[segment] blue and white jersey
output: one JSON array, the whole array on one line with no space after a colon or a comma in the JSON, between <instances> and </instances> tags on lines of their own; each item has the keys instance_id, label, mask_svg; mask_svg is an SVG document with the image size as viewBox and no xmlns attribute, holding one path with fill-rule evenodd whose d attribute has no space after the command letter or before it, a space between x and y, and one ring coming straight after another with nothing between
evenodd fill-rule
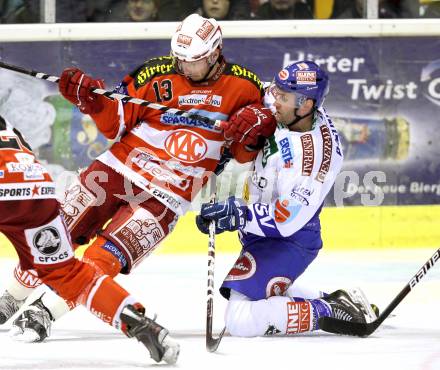
<instances>
[{"instance_id":1,"label":"blue and white jersey","mask_svg":"<svg viewBox=\"0 0 440 370\"><path fill-rule=\"evenodd\" d=\"M331 120L323 108L319 108L315 115L314 129L307 132L295 132L279 125L273 136L267 140L264 148L258 155L255 161L253 171L245 187L245 196L249 209L248 221L241 234L242 239L248 239L254 236L267 237L290 237L306 225L313 227L312 223L316 223L319 230L319 221L318 216L325 198L332 187L342 166L343 154L338 134Z\"/></svg>"}]
</instances>

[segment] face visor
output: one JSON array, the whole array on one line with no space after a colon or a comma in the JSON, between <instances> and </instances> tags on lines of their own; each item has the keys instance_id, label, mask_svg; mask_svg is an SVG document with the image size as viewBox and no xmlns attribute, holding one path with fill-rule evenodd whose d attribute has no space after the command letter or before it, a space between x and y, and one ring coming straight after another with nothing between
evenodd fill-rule
<instances>
[{"instance_id":1,"label":"face visor","mask_svg":"<svg viewBox=\"0 0 440 370\"><path fill-rule=\"evenodd\" d=\"M176 61L178 69L182 74L194 81L198 81L203 79L207 74L210 68L208 61L208 57L207 57L194 61L186 61L176 58Z\"/></svg>"},{"instance_id":2,"label":"face visor","mask_svg":"<svg viewBox=\"0 0 440 370\"><path fill-rule=\"evenodd\" d=\"M269 99L273 100L273 104L277 103L278 104L288 109L294 110L300 108L302 104L306 101L307 97L301 94L291 91L287 91L281 88L273 81L268 89Z\"/></svg>"}]
</instances>

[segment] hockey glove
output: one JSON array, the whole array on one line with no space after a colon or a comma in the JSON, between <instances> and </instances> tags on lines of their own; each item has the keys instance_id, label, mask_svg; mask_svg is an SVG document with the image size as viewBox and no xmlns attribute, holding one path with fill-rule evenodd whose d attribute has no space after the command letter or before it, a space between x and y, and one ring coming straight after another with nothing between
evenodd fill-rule
<instances>
[{"instance_id":1,"label":"hockey glove","mask_svg":"<svg viewBox=\"0 0 440 370\"><path fill-rule=\"evenodd\" d=\"M97 88L104 88L104 84L103 80L96 80L89 76L79 69L71 67L64 70L59 81L59 91L64 97L78 107L83 114L95 114L101 112L104 105L102 101L103 97L93 93L90 89Z\"/></svg>"},{"instance_id":2,"label":"hockey glove","mask_svg":"<svg viewBox=\"0 0 440 370\"><path fill-rule=\"evenodd\" d=\"M225 139L241 143L248 146L255 147L263 142L265 138L270 137L275 132L276 126L276 121L269 108L265 108L262 104L252 104L242 108L233 114L229 121L220 123L223 129Z\"/></svg>"},{"instance_id":3,"label":"hockey glove","mask_svg":"<svg viewBox=\"0 0 440 370\"><path fill-rule=\"evenodd\" d=\"M247 217L247 206L243 204L233 196L222 202L202 204L200 215L196 216L196 223L198 228L202 233L209 234L209 224L213 219L215 222L215 233L219 234L225 231L234 231L242 228L246 225Z\"/></svg>"}]
</instances>

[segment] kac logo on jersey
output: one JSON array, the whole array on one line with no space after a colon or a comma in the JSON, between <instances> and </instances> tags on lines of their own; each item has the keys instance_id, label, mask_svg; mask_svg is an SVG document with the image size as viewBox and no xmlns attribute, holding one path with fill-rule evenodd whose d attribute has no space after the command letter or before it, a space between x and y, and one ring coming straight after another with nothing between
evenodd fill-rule
<instances>
[{"instance_id":1,"label":"kac logo on jersey","mask_svg":"<svg viewBox=\"0 0 440 370\"><path fill-rule=\"evenodd\" d=\"M189 130L181 129L170 134L165 141L165 150L170 156L183 162L192 163L198 162L204 158L208 150L207 144L202 136Z\"/></svg>"}]
</instances>

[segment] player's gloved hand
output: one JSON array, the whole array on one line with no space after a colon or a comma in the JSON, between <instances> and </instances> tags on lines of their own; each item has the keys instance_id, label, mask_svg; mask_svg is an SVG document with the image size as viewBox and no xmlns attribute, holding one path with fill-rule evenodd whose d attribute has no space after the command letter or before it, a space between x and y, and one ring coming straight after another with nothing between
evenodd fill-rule
<instances>
[{"instance_id":1,"label":"player's gloved hand","mask_svg":"<svg viewBox=\"0 0 440 370\"><path fill-rule=\"evenodd\" d=\"M222 121L221 126L223 130L225 139L241 143L248 146L254 147L263 142L264 144L264 139L271 136L275 132L276 126L276 121L269 108L264 107L262 104L251 104L240 109L232 115L229 121Z\"/></svg>"},{"instance_id":2,"label":"player's gloved hand","mask_svg":"<svg viewBox=\"0 0 440 370\"><path fill-rule=\"evenodd\" d=\"M225 231L234 231L242 228L246 225L247 217L247 206L233 196L222 202L212 203L205 203L202 205L200 214L196 218L196 223L198 228L202 233L209 234L209 224L213 219L215 222L215 233L219 234Z\"/></svg>"},{"instance_id":3,"label":"player's gloved hand","mask_svg":"<svg viewBox=\"0 0 440 370\"><path fill-rule=\"evenodd\" d=\"M71 67L64 70L60 76L59 85L59 91L64 97L78 107L83 114L95 114L101 112L104 106L103 99L104 97L97 95L90 91L93 88L104 88L104 84L103 80L96 80L89 76L79 69Z\"/></svg>"}]
</instances>

